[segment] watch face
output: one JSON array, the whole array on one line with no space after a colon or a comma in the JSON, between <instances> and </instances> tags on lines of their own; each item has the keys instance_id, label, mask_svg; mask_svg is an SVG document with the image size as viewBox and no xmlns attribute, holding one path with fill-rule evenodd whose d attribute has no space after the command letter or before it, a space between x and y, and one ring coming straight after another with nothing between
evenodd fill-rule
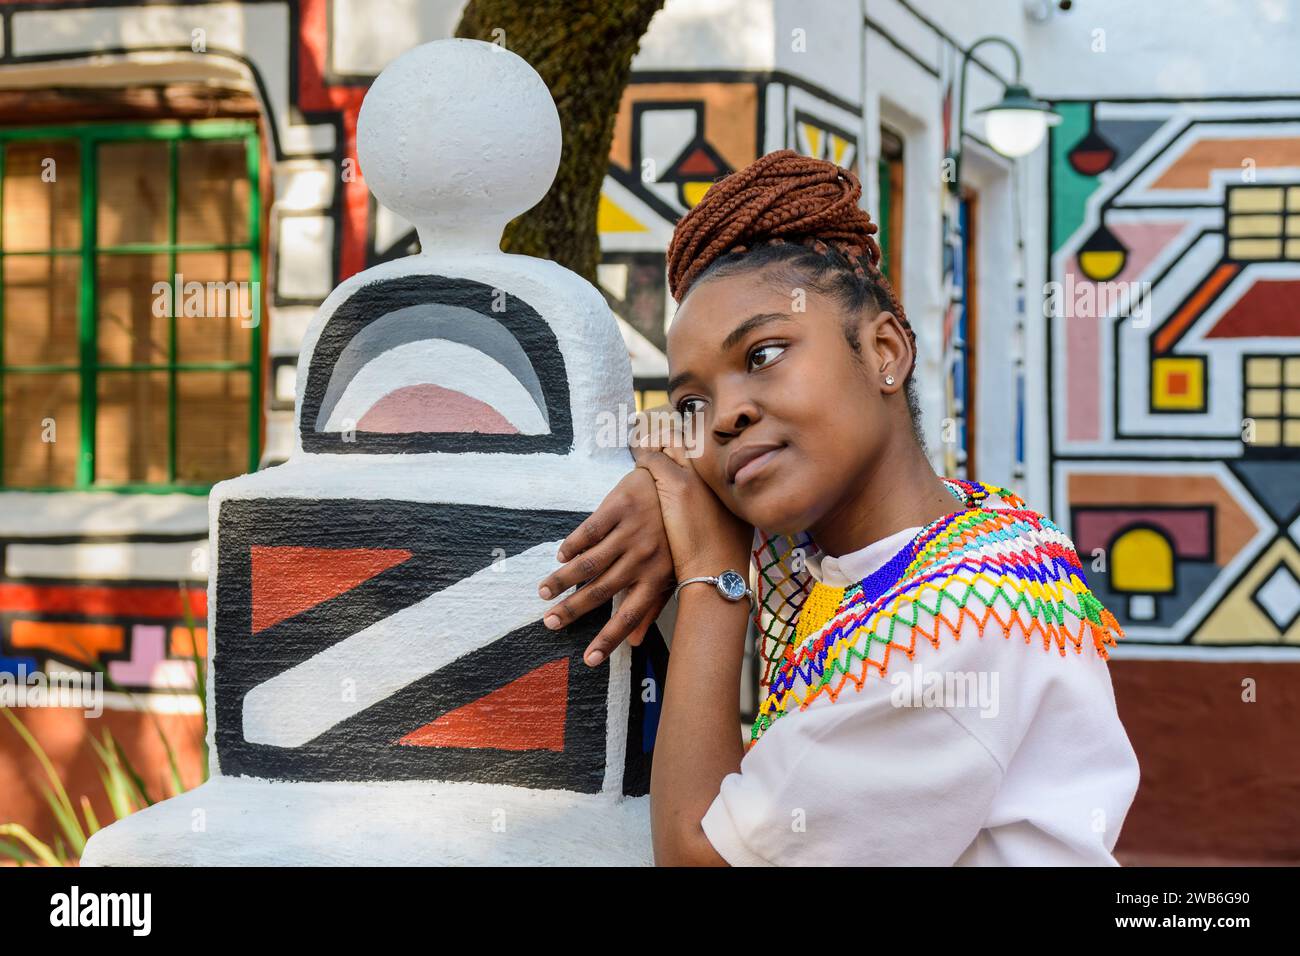
<instances>
[{"instance_id":1,"label":"watch face","mask_svg":"<svg viewBox=\"0 0 1300 956\"><path fill-rule=\"evenodd\" d=\"M728 570L719 575L717 585L718 589L726 599L733 601L738 601L744 597L747 590L747 583L736 571Z\"/></svg>"}]
</instances>

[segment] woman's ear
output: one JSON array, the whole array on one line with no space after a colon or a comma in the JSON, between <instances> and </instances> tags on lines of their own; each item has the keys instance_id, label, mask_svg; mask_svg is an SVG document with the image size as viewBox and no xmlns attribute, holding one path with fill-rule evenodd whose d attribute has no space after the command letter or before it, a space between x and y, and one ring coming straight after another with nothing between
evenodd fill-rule
<instances>
[{"instance_id":1,"label":"woman's ear","mask_svg":"<svg viewBox=\"0 0 1300 956\"><path fill-rule=\"evenodd\" d=\"M885 393L901 390L914 361L910 340L899 319L891 312L886 310L879 313L870 320L867 331L863 336L864 344L869 345L868 354L874 357L875 363L871 370L879 375L879 385Z\"/></svg>"}]
</instances>

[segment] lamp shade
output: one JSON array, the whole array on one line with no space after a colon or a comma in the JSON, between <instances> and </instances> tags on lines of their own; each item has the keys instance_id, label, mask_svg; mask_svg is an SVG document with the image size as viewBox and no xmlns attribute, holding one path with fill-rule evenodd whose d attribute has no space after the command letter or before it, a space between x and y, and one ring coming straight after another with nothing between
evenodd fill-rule
<instances>
[{"instance_id":1,"label":"lamp shade","mask_svg":"<svg viewBox=\"0 0 1300 956\"><path fill-rule=\"evenodd\" d=\"M1045 103L1033 98L1026 87L1018 85L1008 85L1002 100L995 104L977 111L985 116L985 129L988 142L1000 153L1009 157L1023 156L1033 151L1042 142L1047 126L1058 124L1062 118Z\"/></svg>"}]
</instances>

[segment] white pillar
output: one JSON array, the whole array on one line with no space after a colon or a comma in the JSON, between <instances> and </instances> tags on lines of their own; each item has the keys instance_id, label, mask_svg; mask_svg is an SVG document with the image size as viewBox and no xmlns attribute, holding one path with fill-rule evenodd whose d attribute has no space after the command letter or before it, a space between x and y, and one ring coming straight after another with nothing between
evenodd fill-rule
<instances>
[{"instance_id":1,"label":"white pillar","mask_svg":"<svg viewBox=\"0 0 1300 956\"><path fill-rule=\"evenodd\" d=\"M329 295L303 339L296 407L295 448L286 464L219 484L209 499L214 562L209 594L209 782L100 831L87 845L84 864L649 864L647 740L652 739L665 662L654 630L643 648L620 647L600 668L587 668L580 655L610 613L608 607L560 633L542 627L537 584L553 568L558 544L633 465L617 426L633 408L630 364L613 315L596 288L554 263L500 252L502 228L544 197L558 167L562 135L554 103L540 77L517 55L479 40L447 39L417 47L398 58L376 79L360 111L358 151L367 184L380 201L418 227L423 252L355 275Z\"/></svg>"}]
</instances>

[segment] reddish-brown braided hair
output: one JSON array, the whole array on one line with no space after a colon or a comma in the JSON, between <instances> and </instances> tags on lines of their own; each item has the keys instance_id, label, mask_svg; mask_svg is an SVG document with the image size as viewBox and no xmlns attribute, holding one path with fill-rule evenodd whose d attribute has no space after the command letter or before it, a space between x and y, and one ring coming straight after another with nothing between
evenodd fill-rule
<instances>
[{"instance_id":1,"label":"reddish-brown braided hair","mask_svg":"<svg viewBox=\"0 0 1300 956\"><path fill-rule=\"evenodd\" d=\"M879 228L858 204L863 189L855 173L831 162L807 157L787 148L769 153L712 184L699 203L678 222L667 250L668 290L679 303L694 282L721 257L747 252L759 246L789 242L806 246L838 263L844 260L855 276L868 286L879 307L895 313L915 346L915 335L881 268L881 250L874 237Z\"/></svg>"}]
</instances>

